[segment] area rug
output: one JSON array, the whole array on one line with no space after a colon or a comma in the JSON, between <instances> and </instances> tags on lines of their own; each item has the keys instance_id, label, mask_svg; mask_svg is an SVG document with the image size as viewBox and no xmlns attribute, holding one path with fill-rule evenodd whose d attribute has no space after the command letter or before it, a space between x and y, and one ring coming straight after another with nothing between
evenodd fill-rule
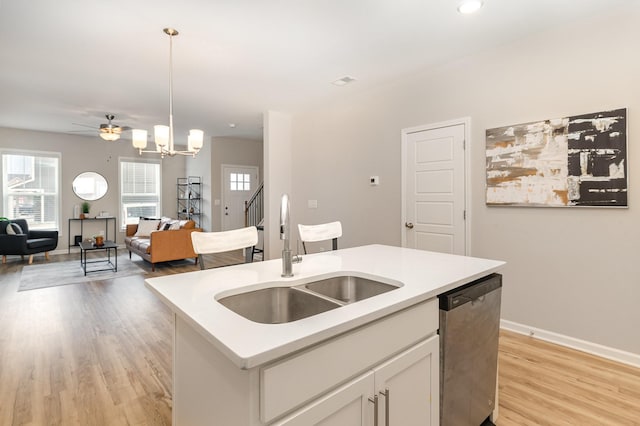
<instances>
[{"instance_id":1,"label":"area rug","mask_svg":"<svg viewBox=\"0 0 640 426\"><path fill-rule=\"evenodd\" d=\"M127 255L118 256L118 272L104 271L89 273L85 276L79 260L60 262L52 262L44 264L24 266L21 275L18 291L24 291L49 287L90 282L91 281L113 279L138 274L143 274L146 272L130 260ZM92 268L99 269L102 267L98 264L89 265L89 270Z\"/></svg>"}]
</instances>

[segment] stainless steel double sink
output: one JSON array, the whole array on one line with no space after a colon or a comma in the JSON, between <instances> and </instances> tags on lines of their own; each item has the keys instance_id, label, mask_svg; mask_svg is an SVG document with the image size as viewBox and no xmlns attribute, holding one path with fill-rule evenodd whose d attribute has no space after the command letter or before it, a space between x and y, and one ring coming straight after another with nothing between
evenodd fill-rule
<instances>
[{"instance_id":1,"label":"stainless steel double sink","mask_svg":"<svg viewBox=\"0 0 640 426\"><path fill-rule=\"evenodd\" d=\"M224 297L217 301L224 306L247 319L258 323L271 324L287 323L305 318L381 294L398 288L398 286L352 275L343 275L314 281L291 287L271 287Z\"/></svg>"}]
</instances>

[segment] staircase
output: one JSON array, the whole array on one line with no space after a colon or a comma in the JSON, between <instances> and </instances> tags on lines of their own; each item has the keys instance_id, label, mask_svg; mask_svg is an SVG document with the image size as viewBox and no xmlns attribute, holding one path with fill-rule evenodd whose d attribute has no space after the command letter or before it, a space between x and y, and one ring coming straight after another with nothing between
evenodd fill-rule
<instances>
[{"instance_id":1,"label":"staircase","mask_svg":"<svg viewBox=\"0 0 640 426\"><path fill-rule=\"evenodd\" d=\"M264 183L261 183L249 201L245 201L245 227L251 226L255 226L257 227L262 225L264 218Z\"/></svg>"},{"instance_id":2,"label":"staircase","mask_svg":"<svg viewBox=\"0 0 640 426\"><path fill-rule=\"evenodd\" d=\"M254 226L260 231L264 231L264 183L261 183L249 201L245 201L245 227ZM254 256L257 252L263 257L263 249L256 246L254 249ZM263 237L259 239L259 245L261 240L263 248L264 241Z\"/></svg>"}]
</instances>

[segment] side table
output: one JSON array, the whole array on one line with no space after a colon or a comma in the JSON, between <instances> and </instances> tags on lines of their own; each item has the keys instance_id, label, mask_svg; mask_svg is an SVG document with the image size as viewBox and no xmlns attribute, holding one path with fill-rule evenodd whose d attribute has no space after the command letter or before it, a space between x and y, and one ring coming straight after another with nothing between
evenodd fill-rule
<instances>
[{"instance_id":1,"label":"side table","mask_svg":"<svg viewBox=\"0 0 640 426\"><path fill-rule=\"evenodd\" d=\"M97 216L93 218L78 219L80 218L68 218L68 253L72 252L71 251L71 247L75 246L75 241L73 245L71 242L71 236L72 232L71 228L73 223L79 222L80 226L80 233L81 241L84 237L84 222L90 223L88 222L104 221L105 227L105 240L109 240L109 222L113 221L113 241L117 243L117 222L116 217L112 216L108 216L102 217Z\"/></svg>"},{"instance_id":2,"label":"side table","mask_svg":"<svg viewBox=\"0 0 640 426\"><path fill-rule=\"evenodd\" d=\"M80 242L81 265L85 276L89 273L103 271L110 271L117 272L117 245L112 241L105 241L102 246L97 246L92 242ZM99 250L105 250L107 254L107 259L101 259L89 261L87 259L87 252L92 251L97 251ZM87 270L87 264L104 263L105 268ZM112 263L111 250L114 250L115 256L115 263Z\"/></svg>"}]
</instances>

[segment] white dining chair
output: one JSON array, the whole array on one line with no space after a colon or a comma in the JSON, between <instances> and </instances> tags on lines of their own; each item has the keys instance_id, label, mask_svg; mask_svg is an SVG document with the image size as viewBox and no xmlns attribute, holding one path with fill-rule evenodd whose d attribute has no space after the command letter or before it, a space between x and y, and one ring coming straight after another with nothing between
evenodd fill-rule
<instances>
[{"instance_id":1,"label":"white dining chair","mask_svg":"<svg viewBox=\"0 0 640 426\"><path fill-rule=\"evenodd\" d=\"M198 256L199 263L202 270L206 269L203 254L212 254L226 252L240 249L244 249L245 255L245 263L249 263L253 262L253 258L254 248L258 241L258 235L256 227L252 226L228 231L214 232L195 232L191 234L192 243L195 252Z\"/></svg>"},{"instance_id":2,"label":"white dining chair","mask_svg":"<svg viewBox=\"0 0 640 426\"><path fill-rule=\"evenodd\" d=\"M342 229L341 222L336 221L328 223L313 225L305 225L299 224L298 226L300 238L302 242L304 253L307 254L307 248L305 243L310 242L317 242L321 241L332 240L332 250L337 250L337 239L342 236Z\"/></svg>"}]
</instances>

